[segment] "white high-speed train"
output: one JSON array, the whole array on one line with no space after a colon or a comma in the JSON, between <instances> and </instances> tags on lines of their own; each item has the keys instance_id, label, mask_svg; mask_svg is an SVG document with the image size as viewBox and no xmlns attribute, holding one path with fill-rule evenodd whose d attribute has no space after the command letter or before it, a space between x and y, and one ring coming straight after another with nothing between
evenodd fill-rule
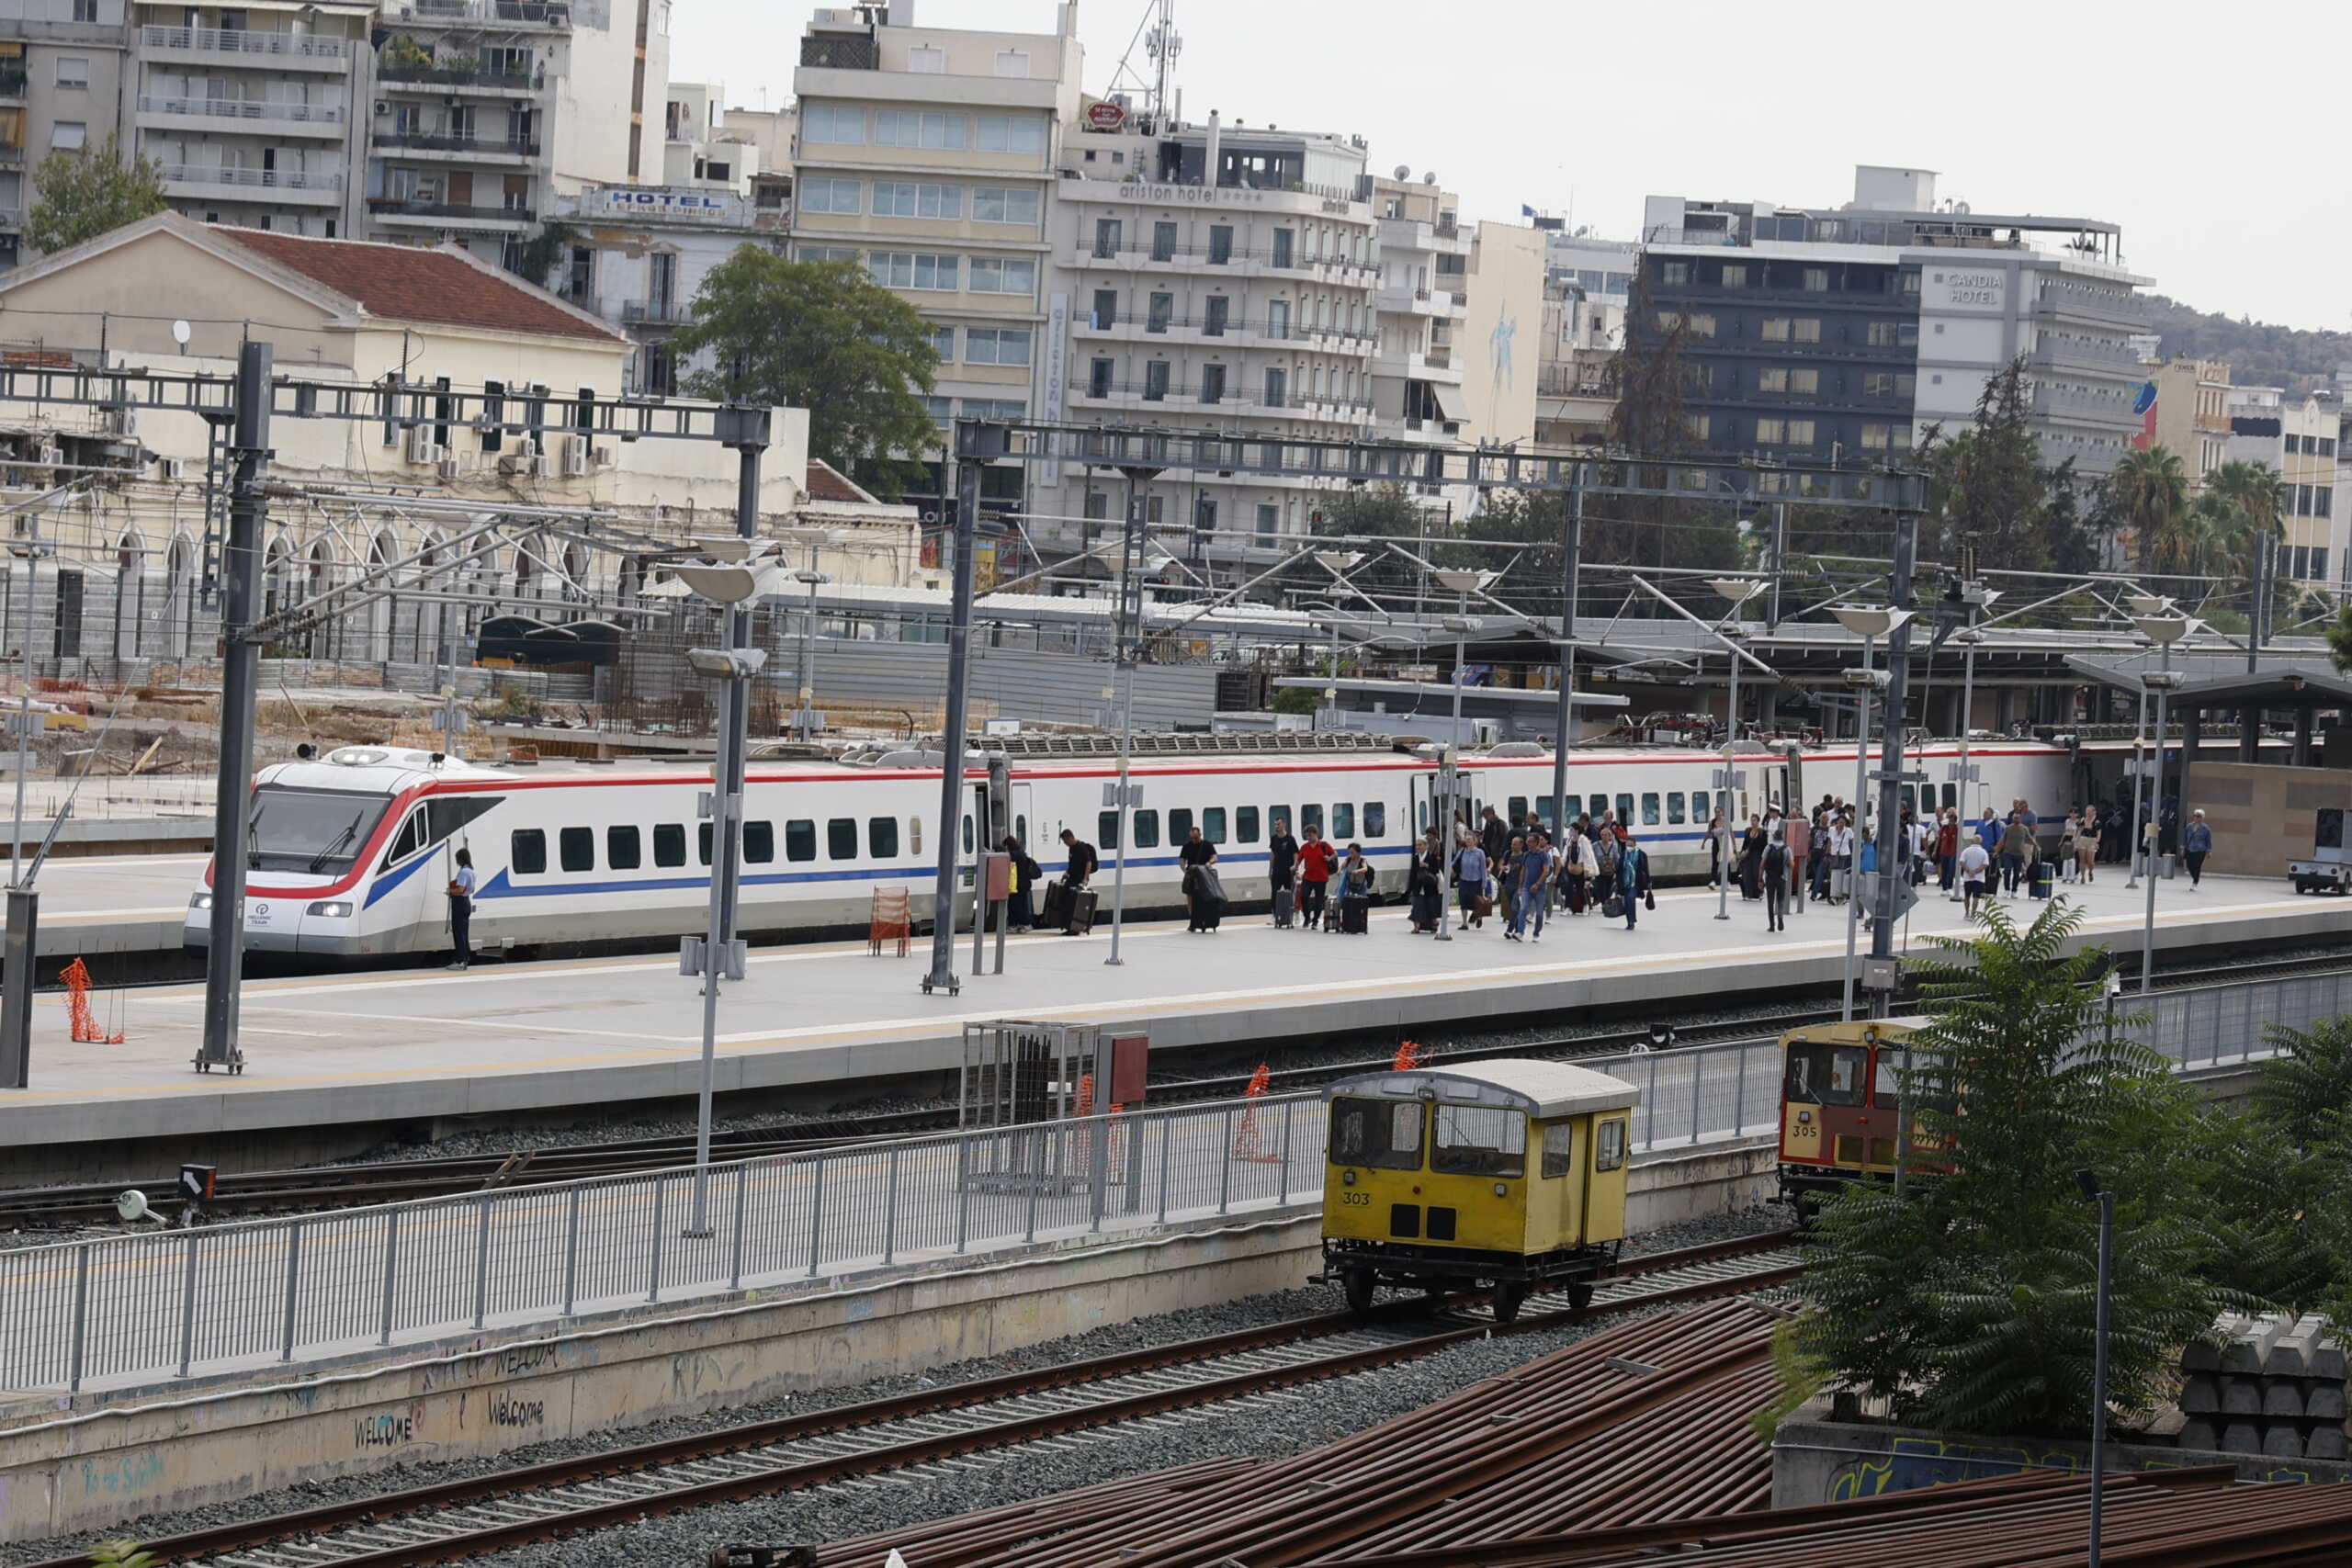
<instances>
[{"instance_id":1,"label":"white high-speed train","mask_svg":"<svg viewBox=\"0 0 2352 1568\"><path fill-rule=\"evenodd\" d=\"M318 760L273 764L258 773L249 824L245 941L252 951L333 962L447 950L446 894L456 848L470 849L479 881L471 938L478 948L560 949L643 944L704 929L711 836L696 807L712 783L708 762L568 762L494 767L389 747L345 746ZM1386 892L1400 888L1416 833L1428 823L1438 764L1423 750L1302 737L1292 750L1232 750L1205 737L1197 751L1159 750L1132 766L1140 790L1125 870L1130 911L1170 910L1181 902L1177 849L1196 824L1216 846L1227 894L1240 902L1268 897L1266 839L1274 819L1363 846ZM863 760L753 761L747 781L740 931L755 937L863 928L876 886L909 887L923 912L936 862L937 764L903 751ZM1664 877L1705 872L1711 774L1724 764L1711 750L1661 747L1576 750L1569 757L1570 811L1612 809L1636 828ZM1114 757L1082 754L1012 757L1002 818L1050 875L1063 866L1062 829L1099 846L1105 890L1118 851L1115 814L1102 807ZM1961 804L1971 819L2022 796L2046 819L2064 815L2076 784L2067 747L2003 739L1971 745L1980 779L1962 802L1956 784L1929 784L1934 805ZM1770 805L1852 792L1854 754L1850 745L1745 754L1729 807L1736 824ZM1550 817L1551 752L1519 744L1462 758L1461 786L1473 807ZM984 769L972 772L957 851L968 862L988 788ZM209 941L210 866L184 917L187 943ZM1925 750L1928 778L1943 779L1957 745L1941 741Z\"/></svg>"}]
</instances>

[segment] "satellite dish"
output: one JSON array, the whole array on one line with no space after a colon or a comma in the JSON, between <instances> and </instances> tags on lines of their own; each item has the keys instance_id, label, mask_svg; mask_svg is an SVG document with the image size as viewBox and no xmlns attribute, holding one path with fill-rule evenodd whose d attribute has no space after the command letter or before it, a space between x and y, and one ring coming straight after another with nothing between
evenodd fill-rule
<instances>
[{"instance_id":1,"label":"satellite dish","mask_svg":"<svg viewBox=\"0 0 2352 1568\"><path fill-rule=\"evenodd\" d=\"M1409 164L1398 164L1394 171L1394 178L1401 182L1410 178Z\"/></svg>"},{"instance_id":2,"label":"satellite dish","mask_svg":"<svg viewBox=\"0 0 2352 1568\"><path fill-rule=\"evenodd\" d=\"M1953 210L1956 215L1966 216L1972 211L1970 206L1965 200L1954 203Z\"/></svg>"},{"instance_id":3,"label":"satellite dish","mask_svg":"<svg viewBox=\"0 0 2352 1568\"><path fill-rule=\"evenodd\" d=\"M1434 186L1439 182L1434 171L1424 172L1422 178L1425 185Z\"/></svg>"},{"instance_id":4,"label":"satellite dish","mask_svg":"<svg viewBox=\"0 0 2352 1568\"><path fill-rule=\"evenodd\" d=\"M148 1200L142 1191L134 1189L123 1190L115 1201L115 1207L119 1217L126 1222L135 1222L147 1216L149 1213Z\"/></svg>"},{"instance_id":5,"label":"satellite dish","mask_svg":"<svg viewBox=\"0 0 2352 1568\"><path fill-rule=\"evenodd\" d=\"M173 321L171 331L175 343L184 350L191 341L192 330L190 323L183 318Z\"/></svg>"}]
</instances>

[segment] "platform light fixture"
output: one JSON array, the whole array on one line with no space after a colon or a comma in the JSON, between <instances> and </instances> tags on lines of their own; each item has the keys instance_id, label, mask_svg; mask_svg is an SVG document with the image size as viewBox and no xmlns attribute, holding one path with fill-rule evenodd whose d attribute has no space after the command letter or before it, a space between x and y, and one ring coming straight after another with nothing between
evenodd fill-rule
<instances>
[{"instance_id":1,"label":"platform light fixture","mask_svg":"<svg viewBox=\"0 0 2352 1568\"><path fill-rule=\"evenodd\" d=\"M1767 586L1762 580L1739 578L1709 579L1711 589L1730 603L1729 625L1717 628L1717 635L1736 641L1746 635L1737 618L1744 604ZM1734 776L1740 709L1740 654L1735 649L1730 650L1725 738L1722 752L1725 780ZM1717 813L1723 818L1718 836L1718 920L1728 920L1728 886L1732 872L1732 828L1729 811Z\"/></svg>"},{"instance_id":2,"label":"platform light fixture","mask_svg":"<svg viewBox=\"0 0 2352 1568\"><path fill-rule=\"evenodd\" d=\"M1483 569L1441 568L1433 571L1440 585L1457 595L1456 615L1447 618L1442 625L1455 633L1452 679L1452 699L1449 759L1457 752L1462 741L1462 699L1467 637L1478 626L1468 615L1468 597L1475 592L1482 595L1501 576L1499 572ZM1441 812L1433 813L1442 855L1450 861L1453 847L1453 825L1458 790L1458 773L1451 765L1444 770L1445 784ZM1436 935L1439 942L1451 942L1450 927L1441 884Z\"/></svg>"},{"instance_id":3,"label":"platform light fixture","mask_svg":"<svg viewBox=\"0 0 2352 1568\"><path fill-rule=\"evenodd\" d=\"M1867 787L1869 712L1871 692L1887 684L1886 674L1871 668L1874 641L1910 621L1913 612L1881 605L1832 605L1831 614L1846 630L1864 639L1861 667L1845 671L1846 681L1857 693L1856 761L1851 840L1859 847L1863 829L1862 802ZM1841 1020L1850 1021L1854 1015L1856 966L1860 905L1858 849L1849 855L1847 938L1841 997Z\"/></svg>"},{"instance_id":4,"label":"platform light fixture","mask_svg":"<svg viewBox=\"0 0 2352 1568\"><path fill-rule=\"evenodd\" d=\"M2156 693L2153 734L2153 772L2145 760L2135 757L2135 774L2146 775L2144 784L2134 783L2144 791L2146 829L2142 828L2137 808L2132 829L2140 840L2134 857L2134 876L2145 875L2141 987L2143 997L2152 990L2159 824L2163 813L2168 692L2176 683L2169 663L2171 649L2191 627L2189 617L2173 611L2171 601L2143 595L2130 596L2136 609L2154 604L2155 609L2130 617L2131 624L2143 637L2158 648L2162 664L2158 671L2143 672L2141 702L2144 722L2148 691Z\"/></svg>"}]
</instances>

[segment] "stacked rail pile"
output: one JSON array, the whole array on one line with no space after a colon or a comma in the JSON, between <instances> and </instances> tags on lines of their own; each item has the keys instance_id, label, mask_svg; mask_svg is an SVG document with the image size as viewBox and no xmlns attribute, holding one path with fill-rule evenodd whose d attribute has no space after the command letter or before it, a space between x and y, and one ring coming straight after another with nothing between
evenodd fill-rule
<instances>
[{"instance_id":1,"label":"stacked rail pile","mask_svg":"<svg viewBox=\"0 0 2352 1568\"><path fill-rule=\"evenodd\" d=\"M2195 1340L2183 1351L2181 1408L2187 1419L2177 1439L2183 1448L2291 1459L2343 1460L2346 1454L2346 1360L2343 1346L2325 1318L2311 1314L2296 1320L2277 1314L2252 1318L2226 1314L2215 1324L2222 1344Z\"/></svg>"},{"instance_id":2,"label":"stacked rail pile","mask_svg":"<svg viewBox=\"0 0 2352 1568\"><path fill-rule=\"evenodd\" d=\"M1208 1568L1230 1561L1268 1568L1317 1562L1340 1551L1454 1546L1531 1530L1608 1529L1709 1512L1760 1509L1770 1497L1770 1453L1746 1423L1770 1393L1770 1341L1776 1313L1741 1301L1633 1320L1429 1405L1293 1459L1232 1465L1209 1464L829 1545L816 1554L820 1568L873 1568L894 1549L921 1568Z\"/></svg>"},{"instance_id":3,"label":"stacked rail pile","mask_svg":"<svg viewBox=\"0 0 2352 1568\"><path fill-rule=\"evenodd\" d=\"M1683 1568L1818 1568L1824 1563L1933 1564L1933 1568L2078 1568L2088 1560L2089 1483L2068 1472L2038 1472L1816 1506L1491 1542L1475 1547L1326 1559L1319 1568L1656 1568L1663 1561ZM2346 1562L2352 1551L2352 1485L2239 1483L2231 1466L2108 1476L2102 1529L2103 1560L2134 1568L2276 1568ZM1260 1567L1244 1552L1233 1560L1239 1568Z\"/></svg>"}]
</instances>

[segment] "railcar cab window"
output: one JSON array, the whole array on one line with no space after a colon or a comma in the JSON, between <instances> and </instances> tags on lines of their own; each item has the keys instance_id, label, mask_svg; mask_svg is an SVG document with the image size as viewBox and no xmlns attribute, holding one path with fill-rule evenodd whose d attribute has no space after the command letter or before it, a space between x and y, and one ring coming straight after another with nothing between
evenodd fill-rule
<instances>
[{"instance_id":1,"label":"railcar cab window","mask_svg":"<svg viewBox=\"0 0 2352 1568\"><path fill-rule=\"evenodd\" d=\"M401 829L385 858L387 867L405 860L424 847L426 841L425 812L421 809L412 813Z\"/></svg>"},{"instance_id":2,"label":"railcar cab window","mask_svg":"<svg viewBox=\"0 0 2352 1568\"><path fill-rule=\"evenodd\" d=\"M1785 1096L1790 1102L1859 1108L1863 1102L1868 1054L1864 1046L1807 1043L1790 1046L1787 1055Z\"/></svg>"},{"instance_id":3,"label":"railcar cab window","mask_svg":"<svg viewBox=\"0 0 2352 1568\"><path fill-rule=\"evenodd\" d=\"M657 867L678 867L685 864L685 840L683 824L656 824L652 830L654 863Z\"/></svg>"},{"instance_id":4,"label":"railcar cab window","mask_svg":"<svg viewBox=\"0 0 2352 1568\"><path fill-rule=\"evenodd\" d=\"M467 795L428 798L424 809L427 844L438 843L453 835L500 803L502 796Z\"/></svg>"},{"instance_id":5,"label":"railcar cab window","mask_svg":"<svg viewBox=\"0 0 2352 1568\"><path fill-rule=\"evenodd\" d=\"M1573 1171L1573 1148L1574 1122L1563 1121L1551 1122L1543 1129L1541 1175L1544 1179L1557 1179Z\"/></svg>"},{"instance_id":6,"label":"railcar cab window","mask_svg":"<svg viewBox=\"0 0 2352 1568\"><path fill-rule=\"evenodd\" d=\"M388 808L389 797L379 794L288 788L266 784L258 786L248 820L247 851L251 870L288 871L314 874L340 874L352 866Z\"/></svg>"},{"instance_id":7,"label":"railcar cab window","mask_svg":"<svg viewBox=\"0 0 2352 1568\"><path fill-rule=\"evenodd\" d=\"M1436 1108L1430 1168L1435 1173L1515 1178L1523 1174L1527 1122L1522 1111L1496 1107L1440 1104Z\"/></svg>"},{"instance_id":8,"label":"railcar cab window","mask_svg":"<svg viewBox=\"0 0 2352 1568\"><path fill-rule=\"evenodd\" d=\"M1594 1169L1598 1172L1615 1170L1626 1162L1628 1121L1621 1117L1597 1122L1594 1161Z\"/></svg>"},{"instance_id":9,"label":"railcar cab window","mask_svg":"<svg viewBox=\"0 0 2352 1568\"><path fill-rule=\"evenodd\" d=\"M1343 1096L1333 1100L1329 1134L1329 1159L1333 1164L1410 1171L1420 1168L1423 1106L1417 1100L1392 1101Z\"/></svg>"}]
</instances>

